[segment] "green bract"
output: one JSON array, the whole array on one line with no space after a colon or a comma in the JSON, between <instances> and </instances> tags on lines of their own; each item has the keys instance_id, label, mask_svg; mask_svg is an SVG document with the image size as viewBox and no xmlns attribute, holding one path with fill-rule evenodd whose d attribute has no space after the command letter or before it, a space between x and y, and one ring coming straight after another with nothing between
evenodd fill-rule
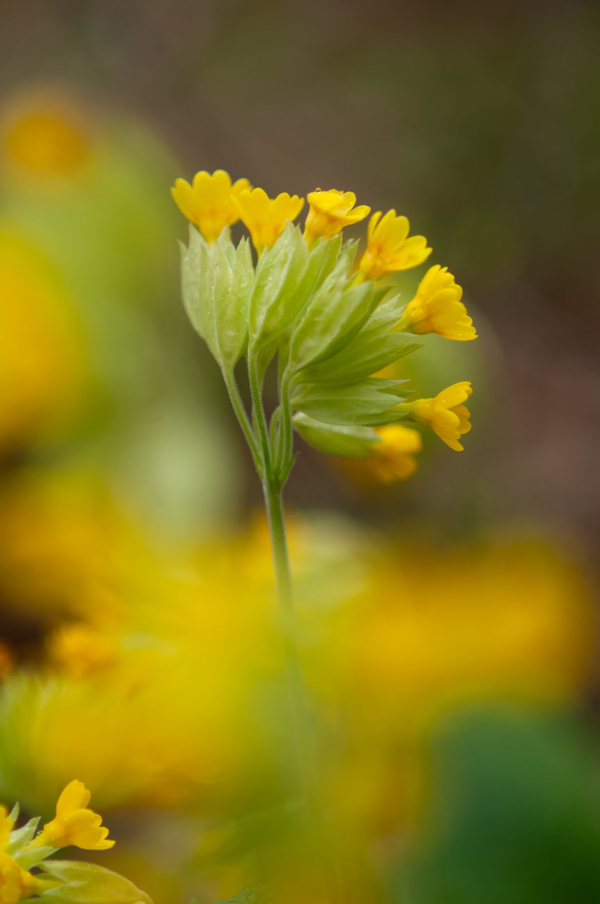
<instances>
[{"instance_id":1,"label":"green bract","mask_svg":"<svg viewBox=\"0 0 600 904\"><path fill-rule=\"evenodd\" d=\"M118 874L92 863L69 861L50 860L39 865L46 874L56 881L56 885L43 892L43 898L56 904L101 904L152 904L151 899L131 882Z\"/></svg>"},{"instance_id":2,"label":"green bract","mask_svg":"<svg viewBox=\"0 0 600 904\"><path fill-rule=\"evenodd\" d=\"M299 227L288 223L280 238L254 264L248 242L243 238L236 249L226 228L213 246L206 242L195 227L191 227L189 247L182 249L182 286L184 303L192 323L221 367L234 407L252 450L260 474L282 484L293 462L291 431L295 428L312 446L332 454L359 457L371 454L379 436L371 428L393 422L404 416L396 408L407 396L401 382L375 376L379 371L419 347L413 335L397 330L404 304L397 295L354 272L357 242L343 242L341 235L308 246ZM278 403L268 423L263 402L263 389L269 363L277 358ZM233 370L242 356L246 358L252 402L251 416L246 412Z\"/></svg>"}]
</instances>

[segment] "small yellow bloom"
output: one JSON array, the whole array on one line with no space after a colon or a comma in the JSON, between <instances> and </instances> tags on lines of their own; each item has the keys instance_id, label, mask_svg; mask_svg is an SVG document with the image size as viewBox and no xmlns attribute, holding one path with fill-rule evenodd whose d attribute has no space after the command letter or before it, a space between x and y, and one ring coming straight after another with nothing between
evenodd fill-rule
<instances>
[{"instance_id":1,"label":"small yellow bloom","mask_svg":"<svg viewBox=\"0 0 600 904\"><path fill-rule=\"evenodd\" d=\"M217 239L224 228L238 221L239 215L235 200L241 192L250 188L248 179L239 179L232 185L230 175L222 170L216 170L212 175L205 171L198 172L194 177L192 185L182 178L177 179L171 190L172 197L183 214L198 227L205 239L212 243Z\"/></svg>"},{"instance_id":2,"label":"small yellow bloom","mask_svg":"<svg viewBox=\"0 0 600 904\"><path fill-rule=\"evenodd\" d=\"M417 466L414 456L422 450L422 440L418 431L405 427L400 424L394 423L377 429L381 441L375 445L373 455L368 461L369 465L375 476L383 482L388 483L407 478L413 474Z\"/></svg>"},{"instance_id":3,"label":"small yellow bloom","mask_svg":"<svg viewBox=\"0 0 600 904\"><path fill-rule=\"evenodd\" d=\"M109 638L89 625L81 623L73 623L64 625L51 635L48 642L50 657L69 674L76 678L97 672L115 663L116 657L115 647Z\"/></svg>"},{"instance_id":4,"label":"small yellow bloom","mask_svg":"<svg viewBox=\"0 0 600 904\"><path fill-rule=\"evenodd\" d=\"M264 190L258 187L252 190L247 189L239 193L235 200L236 207L240 218L250 232L256 251L260 255L265 248L273 246L284 230L286 222L295 220L304 205L304 199L296 195L290 196L287 192L281 193L274 199L270 199Z\"/></svg>"},{"instance_id":5,"label":"small yellow bloom","mask_svg":"<svg viewBox=\"0 0 600 904\"><path fill-rule=\"evenodd\" d=\"M73 780L65 787L57 802L55 819L45 825L42 831L31 844L32 848L45 846L59 848L73 845L85 850L104 850L112 847L115 842L106 838L109 830L101 825L102 817L87 808L91 795L85 786L81 781Z\"/></svg>"},{"instance_id":6,"label":"small yellow bloom","mask_svg":"<svg viewBox=\"0 0 600 904\"><path fill-rule=\"evenodd\" d=\"M435 398L417 400L410 403L404 403L399 406L400 410L406 411L414 421L430 426L439 437L451 448L456 451L462 451L463 447L459 440L462 435L467 433L471 428L469 411L463 404L472 393L471 382L461 382L452 385L438 394Z\"/></svg>"},{"instance_id":7,"label":"small yellow bloom","mask_svg":"<svg viewBox=\"0 0 600 904\"><path fill-rule=\"evenodd\" d=\"M28 872L24 870L8 855L4 853L0 853L0 904L15 904L19 901L30 896L34 891L35 886L38 884L38 880Z\"/></svg>"},{"instance_id":8,"label":"small yellow bloom","mask_svg":"<svg viewBox=\"0 0 600 904\"><path fill-rule=\"evenodd\" d=\"M398 328L421 334L435 333L446 338L463 341L475 339L477 335L472 320L468 315L462 300L462 288L456 284L454 276L445 268L435 265L429 269L421 282L414 298L406 307Z\"/></svg>"},{"instance_id":9,"label":"small yellow bloom","mask_svg":"<svg viewBox=\"0 0 600 904\"><path fill-rule=\"evenodd\" d=\"M305 225L304 236L309 246L318 238L329 238L335 236L346 226L354 224L364 219L370 213L370 207L363 205L355 207L357 197L351 192L343 192L333 189L325 191L318 189L306 195L310 206Z\"/></svg>"},{"instance_id":10,"label":"small yellow bloom","mask_svg":"<svg viewBox=\"0 0 600 904\"><path fill-rule=\"evenodd\" d=\"M427 240L422 236L409 236L410 223L405 216L397 216L395 210L391 209L381 218L381 211L374 213L369 222L367 248L360 262L360 271L365 279L379 279L390 273L411 268L423 263L433 250L427 246Z\"/></svg>"}]
</instances>

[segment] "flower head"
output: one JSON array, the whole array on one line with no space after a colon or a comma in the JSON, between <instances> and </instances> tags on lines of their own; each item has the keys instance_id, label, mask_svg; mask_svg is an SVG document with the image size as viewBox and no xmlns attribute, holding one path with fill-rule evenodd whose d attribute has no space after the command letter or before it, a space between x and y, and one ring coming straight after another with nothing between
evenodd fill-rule
<instances>
[{"instance_id":1,"label":"flower head","mask_svg":"<svg viewBox=\"0 0 600 904\"><path fill-rule=\"evenodd\" d=\"M431 254L432 249L427 246L427 240L422 236L409 236L410 224L405 216L397 216L395 210L391 209L383 217L380 211L373 214L368 225L368 244L360 262L360 271L365 279L379 279L390 273L412 268L422 263Z\"/></svg>"},{"instance_id":2,"label":"flower head","mask_svg":"<svg viewBox=\"0 0 600 904\"><path fill-rule=\"evenodd\" d=\"M248 179L239 179L232 185L230 175L223 170L216 170L212 175L205 171L198 172L194 177L192 185L182 178L177 179L171 191L172 196L182 213L197 226L206 240L211 243L216 240L224 228L237 222L239 215L235 200L242 191L251 188Z\"/></svg>"},{"instance_id":3,"label":"flower head","mask_svg":"<svg viewBox=\"0 0 600 904\"><path fill-rule=\"evenodd\" d=\"M91 795L85 786L81 781L73 780L63 790L57 802L55 819L45 825L42 831L31 845L37 847L46 846L58 848L72 845L87 850L104 850L112 847L115 842L107 839L108 829L101 825L102 817L87 808Z\"/></svg>"},{"instance_id":4,"label":"flower head","mask_svg":"<svg viewBox=\"0 0 600 904\"><path fill-rule=\"evenodd\" d=\"M355 207L357 197L351 192L343 192L333 189L326 191L318 189L306 195L310 206L305 225L304 235L309 246L319 237L328 238L337 235L345 226L354 224L364 219L370 213L370 207L363 205Z\"/></svg>"},{"instance_id":5,"label":"flower head","mask_svg":"<svg viewBox=\"0 0 600 904\"><path fill-rule=\"evenodd\" d=\"M240 218L251 234L252 240L259 256L265 248L273 246L284 230L286 222L294 220L300 212L304 204L304 199L296 195L290 196L287 192L281 193L274 199L270 199L262 188L256 188L252 190L246 189L238 194L235 199L236 208Z\"/></svg>"},{"instance_id":6,"label":"flower head","mask_svg":"<svg viewBox=\"0 0 600 904\"><path fill-rule=\"evenodd\" d=\"M5 853L0 852L0 904L15 904L19 901L30 896L33 892L38 880L28 872L20 867L11 856Z\"/></svg>"},{"instance_id":7,"label":"flower head","mask_svg":"<svg viewBox=\"0 0 600 904\"><path fill-rule=\"evenodd\" d=\"M375 444L373 455L368 461L369 465L375 476L385 483L389 483L407 478L413 474L417 466L414 456L422 450L422 441L419 432L397 423L393 423L377 429L380 442Z\"/></svg>"},{"instance_id":8,"label":"flower head","mask_svg":"<svg viewBox=\"0 0 600 904\"><path fill-rule=\"evenodd\" d=\"M454 276L445 268L435 265L429 269L420 284L416 295L406 307L398 328L421 334L435 333L446 338L457 340L471 340L477 337L476 331L462 301L462 288L456 284Z\"/></svg>"},{"instance_id":9,"label":"flower head","mask_svg":"<svg viewBox=\"0 0 600 904\"><path fill-rule=\"evenodd\" d=\"M470 382L461 382L452 385L438 394L435 398L423 399L408 403L402 403L398 408L407 412L414 421L430 426L439 437L451 448L456 451L462 451L463 447L460 442L460 437L471 429L470 418L470 413L463 403L471 396L472 390Z\"/></svg>"}]
</instances>

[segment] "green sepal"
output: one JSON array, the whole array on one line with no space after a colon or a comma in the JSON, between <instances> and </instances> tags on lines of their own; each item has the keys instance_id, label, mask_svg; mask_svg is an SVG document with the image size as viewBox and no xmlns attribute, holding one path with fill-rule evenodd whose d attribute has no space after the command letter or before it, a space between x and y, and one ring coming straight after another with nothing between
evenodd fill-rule
<instances>
[{"instance_id":1,"label":"green sepal","mask_svg":"<svg viewBox=\"0 0 600 904\"><path fill-rule=\"evenodd\" d=\"M220 899L214 904L266 904L272 898L264 886L256 886L242 889L232 897L225 899Z\"/></svg>"},{"instance_id":2,"label":"green sepal","mask_svg":"<svg viewBox=\"0 0 600 904\"><path fill-rule=\"evenodd\" d=\"M152 904L151 899L131 882L118 874L92 863L73 861L51 860L40 864L41 869L61 883L41 892L41 897L56 904Z\"/></svg>"},{"instance_id":3,"label":"green sepal","mask_svg":"<svg viewBox=\"0 0 600 904\"><path fill-rule=\"evenodd\" d=\"M289 354L289 367L292 374L298 375L302 369L330 358L344 347L360 331L387 290L375 288L372 282L355 284L348 278L346 262L340 254L341 259L319 289L313 294L291 336Z\"/></svg>"},{"instance_id":4,"label":"green sepal","mask_svg":"<svg viewBox=\"0 0 600 904\"><path fill-rule=\"evenodd\" d=\"M25 825L18 829L11 831L10 835L10 839L5 849L6 853L14 857L20 852L22 848L32 840L36 832L41 817L37 816L30 819ZM10 818L13 819L12 812Z\"/></svg>"},{"instance_id":5,"label":"green sepal","mask_svg":"<svg viewBox=\"0 0 600 904\"><path fill-rule=\"evenodd\" d=\"M406 396L399 381L370 378L353 384L302 384L294 390L291 400L293 407L315 419L328 424L375 426L401 419L402 413L394 410L400 399Z\"/></svg>"},{"instance_id":6,"label":"green sepal","mask_svg":"<svg viewBox=\"0 0 600 904\"><path fill-rule=\"evenodd\" d=\"M22 850L21 852L14 855L15 861L24 869L29 870L34 866L38 865L45 859L55 853L59 849L50 846L36 847L30 851Z\"/></svg>"},{"instance_id":7,"label":"green sepal","mask_svg":"<svg viewBox=\"0 0 600 904\"><path fill-rule=\"evenodd\" d=\"M365 458L373 454L374 446L381 441L377 433L370 427L325 424L298 412L293 419L294 426L306 442L321 452L339 457L354 458Z\"/></svg>"},{"instance_id":8,"label":"green sepal","mask_svg":"<svg viewBox=\"0 0 600 904\"><path fill-rule=\"evenodd\" d=\"M299 229L288 222L283 233L274 245L263 252L257 264L254 286L249 306L250 342L251 349L256 349L277 337L295 318L306 299L306 294L301 291L309 259L308 247Z\"/></svg>"},{"instance_id":9,"label":"green sepal","mask_svg":"<svg viewBox=\"0 0 600 904\"><path fill-rule=\"evenodd\" d=\"M403 332L394 332L390 331L397 323L399 306L397 296L378 306L364 326L345 347L330 359L302 370L302 379L308 382L353 383L364 379L419 348L420 344L412 337Z\"/></svg>"},{"instance_id":10,"label":"green sepal","mask_svg":"<svg viewBox=\"0 0 600 904\"><path fill-rule=\"evenodd\" d=\"M230 374L246 348L248 337L248 309L254 281L254 272L249 240L243 237L236 249L229 238L229 230L225 229L213 245L209 245L195 227L191 226L189 246L182 246L182 294L184 305L194 328L206 342L211 352L223 370Z\"/></svg>"}]
</instances>

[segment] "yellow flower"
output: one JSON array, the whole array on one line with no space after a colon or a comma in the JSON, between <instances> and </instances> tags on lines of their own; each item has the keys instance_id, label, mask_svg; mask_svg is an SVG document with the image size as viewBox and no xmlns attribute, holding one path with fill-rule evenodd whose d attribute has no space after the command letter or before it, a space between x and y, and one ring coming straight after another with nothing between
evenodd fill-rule
<instances>
[{"instance_id":1,"label":"yellow flower","mask_svg":"<svg viewBox=\"0 0 600 904\"><path fill-rule=\"evenodd\" d=\"M466 434L471 428L469 411L463 404L472 393L471 383L467 382L461 382L452 385L438 394L435 398L422 399L409 403L404 403L397 407L401 410L407 411L413 420L430 426L439 437L451 448L456 451L462 451L463 447L459 440L461 435Z\"/></svg>"},{"instance_id":2,"label":"yellow flower","mask_svg":"<svg viewBox=\"0 0 600 904\"><path fill-rule=\"evenodd\" d=\"M364 219L370 213L370 207L363 205L356 207L356 195L351 192L343 192L333 189L325 191L318 189L306 195L310 206L305 225L304 236L309 246L318 238L329 238L338 234L345 226L354 224Z\"/></svg>"},{"instance_id":3,"label":"yellow flower","mask_svg":"<svg viewBox=\"0 0 600 904\"><path fill-rule=\"evenodd\" d=\"M24 870L8 855L4 853L0 853L0 904L13 904L31 895L38 880L28 872Z\"/></svg>"},{"instance_id":4,"label":"yellow flower","mask_svg":"<svg viewBox=\"0 0 600 904\"><path fill-rule=\"evenodd\" d=\"M81 171L92 156L93 145L89 126L71 98L53 92L37 91L16 96L3 113L0 129L0 150L7 163L23 177L45 179L59 177L72 177Z\"/></svg>"},{"instance_id":5,"label":"yellow flower","mask_svg":"<svg viewBox=\"0 0 600 904\"><path fill-rule=\"evenodd\" d=\"M287 221L293 221L300 212L304 204L304 199L296 195L290 196L287 192L281 193L274 199L270 199L262 188L256 188L252 190L245 189L236 196L235 203L240 218L250 232L255 249L260 256L265 247L272 247L283 232Z\"/></svg>"},{"instance_id":6,"label":"yellow flower","mask_svg":"<svg viewBox=\"0 0 600 904\"><path fill-rule=\"evenodd\" d=\"M116 649L110 638L89 625L82 623L72 623L61 626L49 639L48 644L50 657L69 674L76 678L95 673L115 663L116 659Z\"/></svg>"},{"instance_id":7,"label":"yellow flower","mask_svg":"<svg viewBox=\"0 0 600 904\"><path fill-rule=\"evenodd\" d=\"M396 423L377 429L381 441L375 444L373 456L368 461L370 467L377 478L386 483L407 478L413 474L416 469L417 465L414 455L422 450L422 441L419 432Z\"/></svg>"},{"instance_id":8,"label":"yellow flower","mask_svg":"<svg viewBox=\"0 0 600 904\"><path fill-rule=\"evenodd\" d=\"M104 850L113 847L115 842L107 839L108 829L101 825L102 817L87 808L91 795L85 786L81 781L73 780L63 790L57 802L55 819L45 825L42 831L31 844L32 847L48 846L58 848L74 845L85 850Z\"/></svg>"},{"instance_id":9,"label":"yellow flower","mask_svg":"<svg viewBox=\"0 0 600 904\"><path fill-rule=\"evenodd\" d=\"M462 288L456 284L454 276L445 268L435 265L429 269L421 282L414 298L406 307L398 328L421 334L432 333L454 340L471 340L477 337L472 321L461 301L462 295Z\"/></svg>"},{"instance_id":10,"label":"yellow flower","mask_svg":"<svg viewBox=\"0 0 600 904\"><path fill-rule=\"evenodd\" d=\"M248 179L239 179L232 185L230 175L222 170L216 170L212 175L205 171L198 172L194 177L192 185L182 178L177 179L171 190L172 197L183 214L198 227L205 239L212 243L217 239L224 228L238 221L240 215L234 201L242 191L251 188Z\"/></svg>"},{"instance_id":11,"label":"yellow flower","mask_svg":"<svg viewBox=\"0 0 600 904\"><path fill-rule=\"evenodd\" d=\"M13 820L9 817L8 810L5 806L0 804L0 851L3 851L9 841L10 835L14 824Z\"/></svg>"},{"instance_id":12,"label":"yellow flower","mask_svg":"<svg viewBox=\"0 0 600 904\"><path fill-rule=\"evenodd\" d=\"M360 262L360 271L365 279L379 279L390 273L411 268L419 265L431 254L432 249L427 246L427 240L422 236L408 237L410 226L408 219L403 216L397 216L395 210L391 209L381 219L381 211L374 213L369 222L367 248Z\"/></svg>"}]
</instances>

